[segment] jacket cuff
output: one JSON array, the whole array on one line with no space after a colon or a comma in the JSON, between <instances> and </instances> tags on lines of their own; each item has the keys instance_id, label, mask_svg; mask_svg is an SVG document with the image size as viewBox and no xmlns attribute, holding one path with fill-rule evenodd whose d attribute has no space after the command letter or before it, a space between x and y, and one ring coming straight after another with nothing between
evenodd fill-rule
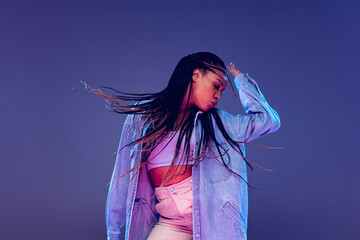
<instances>
[{"instance_id":1,"label":"jacket cuff","mask_svg":"<svg viewBox=\"0 0 360 240\"><path fill-rule=\"evenodd\" d=\"M256 90L258 94L262 95L258 86L255 80L249 77L248 73L242 73L238 75L237 75L235 79L234 80L235 85L238 91L240 91L240 87L244 88L248 88L244 86L250 86L250 87L255 89L255 92Z\"/></svg>"},{"instance_id":2,"label":"jacket cuff","mask_svg":"<svg viewBox=\"0 0 360 240\"><path fill-rule=\"evenodd\" d=\"M238 90L240 89L240 88L244 83L245 85L247 81L248 83L247 73L242 73L238 75L237 75L234 80L235 85Z\"/></svg>"}]
</instances>

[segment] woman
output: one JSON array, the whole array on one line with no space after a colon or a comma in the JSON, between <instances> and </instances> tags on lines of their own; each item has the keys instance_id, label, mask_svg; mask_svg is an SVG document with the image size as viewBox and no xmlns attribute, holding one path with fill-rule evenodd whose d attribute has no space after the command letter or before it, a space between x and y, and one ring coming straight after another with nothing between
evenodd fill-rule
<instances>
[{"instance_id":1,"label":"woman","mask_svg":"<svg viewBox=\"0 0 360 240\"><path fill-rule=\"evenodd\" d=\"M235 78L234 81L242 104L248 116L232 115L215 107L223 91L229 83L225 65L219 57L209 52L198 52L182 58L176 67L166 88L159 93L151 94L129 94L116 91L121 95L104 94L99 90L89 89L104 98L114 112L128 114L123 129L107 199L106 216L108 239L120 239L122 229L124 225L125 239L137 240L142 239L207 239L246 239L247 225L247 187L246 164L251 168L245 156L244 144L256 138L275 131L280 127L279 115L268 104L258 87L257 83L246 74L242 73L232 64L228 65L229 70ZM123 100L137 101L137 103L124 105Z\"/></svg>"}]
</instances>

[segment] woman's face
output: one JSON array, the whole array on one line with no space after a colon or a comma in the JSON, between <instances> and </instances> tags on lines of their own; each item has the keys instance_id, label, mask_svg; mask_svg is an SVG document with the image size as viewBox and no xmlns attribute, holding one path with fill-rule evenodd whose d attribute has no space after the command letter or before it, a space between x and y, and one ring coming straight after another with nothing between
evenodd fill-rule
<instances>
[{"instance_id":1,"label":"woman's face","mask_svg":"<svg viewBox=\"0 0 360 240\"><path fill-rule=\"evenodd\" d=\"M192 76L193 80L193 84L189 103L191 107L193 104L203 111L207 111L212 108L216 106L218 101L221 99L221 95L222 91L226 88L227 82L227 76L222 72L216 69L213 69L216 73L208 70L202 73L199 69L195 69Z\"/></svg>"}]
</instances>

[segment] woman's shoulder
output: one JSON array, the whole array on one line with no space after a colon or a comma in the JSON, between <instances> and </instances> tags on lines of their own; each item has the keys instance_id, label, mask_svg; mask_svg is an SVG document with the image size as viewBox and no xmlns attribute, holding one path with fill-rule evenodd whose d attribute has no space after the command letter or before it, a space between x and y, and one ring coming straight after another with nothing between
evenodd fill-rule
<instances>
[{"instance_id":1,"label":"woman's shoulder","mask_svg":"<svg viewBox=\"0 0 360 240\"><path fill-rule=\"evenodd\" d=\"M144 119L142 114L140 113L128 113L126 119L124 123L125 127L133 129L140 129L141 127L144 123ZM144 104L149 102L152 100L142 100L137 102L133 105L135 106L140 104ZM134 109L133 107L132 109Z\"/></svg>"},{"instance_id":2,"label":"woman's shoulder","mask_svg":"<svg viewBox=\"0 0 360 240\"><path fill-rule=\"evenodd\" d=\"M139 114L131 113L127 113L126 118L124 124L125 127L129 129L132 128L136 127L136 126L138 123L141 117L141 115ZM135 106L141 103L143 103L143 101L139 101L134 104ZM134 110L134 108L131 109Z\"/></svg>"}]
</instances>

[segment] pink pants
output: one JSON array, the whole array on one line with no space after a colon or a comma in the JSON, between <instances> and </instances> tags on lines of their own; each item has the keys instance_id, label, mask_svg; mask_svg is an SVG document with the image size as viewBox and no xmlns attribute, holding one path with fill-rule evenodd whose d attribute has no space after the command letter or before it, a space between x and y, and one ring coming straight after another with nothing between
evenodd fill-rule
<instances>
[{"instance_id":1,"label":"pink pants","mask_svg":"<svg viewBox=\"0 0 360 240\"><path fill-rule=\"evenodd\" d=\"M192 178L191 176L177 183L164 187L155 188L155 192L156 196L159 201L155 207L156 211L160 214L159 221L155 225L147 239L148 240L166 240L170 239L175 240L190 240L193 236L192 205L193 201L192 190Z\"/></svg>"}]
</instances>

